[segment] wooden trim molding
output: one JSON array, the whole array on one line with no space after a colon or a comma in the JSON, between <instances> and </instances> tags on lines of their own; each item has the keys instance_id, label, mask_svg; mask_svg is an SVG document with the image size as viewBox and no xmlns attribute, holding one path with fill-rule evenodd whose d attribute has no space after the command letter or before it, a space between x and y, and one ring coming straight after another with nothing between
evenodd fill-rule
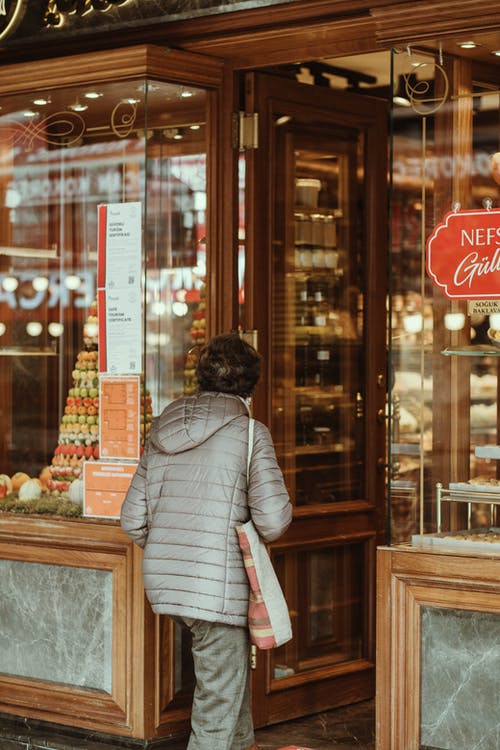
<instances>
[{"instance_id":1,"label":"wooden trim molding","mask_svg":"<svg viewBox=\"0 0 500 750\"><path fill-rule=\"evenodd\" d=\"M39 517L27 518L4 514L0 530L0 559L13 564L31 563L42 567L40 581L50 581L55 569L66 569L69 573L74 570L102 571L111 575L111 600L103 611L103 618L110 620L110 667L111 689L88 687L12 674L0 674L0 712L32 718L73 727L88 728L101 732L131 737L152 737L156 729L152 712L155 672L161 667L153 662L146 664L149 655L155 655L154 640L154 617L145 599L141 581L142 553L126 537L117 523L86 520L43 519ZM74 606L75 632L67 619L62 619L52 637L59 639L78 631L78 620L83 604L67 602L67 607ZM50 606L51 591L47 590L46 595ZM33 662L34 676L39 666ZM93 603L86 599L87 610ZM24 594L20 588L17 593L21 598ZM33 612L34 619L41 615Z\"/></svg>"},{"instance_id":2,"label":"wooden trim molding","mask_svg":"<svg viewBox=\"0 0 500 750\"><path fill-rule=\"evenodd\" d=\"M425 706L422 710L422 614L425 609L454 612L460 617L463 613L490 614L500 617L499 557L491 554L429 551L408 545L400 545L393 547L379 548L377 554L377 637L376 750L418 750L421 746L421 727L426 720ZM434 647L443 654L448 654L446 643L441 644L437 634ZM453 662L449 668L459 668ZM474 681L471 676L469 690ZM447 716L450 722L451 711ZM479 693L476 700L481 701Z\"/></svg>"},{"instance_id":3,"label":"wooden trim molding","mask_svg":"<svg viewBox=\"0 0 500 750\"><path fill-rule=\"evenodd\" d=\"M425 40L437 35L446 36L482 31L498 29L500 24L498 2L486 4L477 0L457 0L451 4L448 0L435 0L429 1L397 4L372 7L370 12L375 24L375 31L378 44L385 47Z\"/></svg>"},{"instance_id":4,"label":"wooden trim molding","mask_svg":"<svg viewBox=\"0 0 500 750\"><path fill-rule=\"evenodd\" d=\"M84 84L122 81L128 79L146 77L167 80L171 82L212 87L218 87L222 81L223 63L217 59L188 52L148 45L140 45L101 52L86 53L39 61L35 66L31 63L17 63L2 67L2 74L0 82L0 94L32 92L38 89L59 88Z\"/></svg>"}]
</instances>

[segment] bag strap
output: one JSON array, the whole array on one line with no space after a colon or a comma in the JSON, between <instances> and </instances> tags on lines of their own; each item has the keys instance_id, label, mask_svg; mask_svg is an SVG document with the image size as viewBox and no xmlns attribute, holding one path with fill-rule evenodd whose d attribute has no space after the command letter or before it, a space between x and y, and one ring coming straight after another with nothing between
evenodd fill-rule
<instances>
[{"instance_id":1,"label":"bag strap","mask_svg":"<svg viewBox=\"0 0 500 750\"><path fill-rule=\"evenodd\" d=\"M247 465L247 484L248 486L249 479L250 467L252 454L253 450L254 434L254 424L255 420L251 417L249 418L248 435L248 442Z\"/></svg>"}]
</instances>

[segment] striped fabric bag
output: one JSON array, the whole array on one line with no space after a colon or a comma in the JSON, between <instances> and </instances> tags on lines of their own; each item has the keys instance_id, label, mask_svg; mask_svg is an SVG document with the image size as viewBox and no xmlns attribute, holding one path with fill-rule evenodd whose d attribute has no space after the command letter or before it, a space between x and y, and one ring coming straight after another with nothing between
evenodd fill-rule
<instances>
[{"instance_id":1,"label":"striped fabric bag","mask_svg":"<svg viewBox=\"0 0 500 750\"><path fill-rule=\"evenodd\" d=\"M287 604L264 542L261 538L251 520L236 528L250 587L248 621L251 642L260 649L268 649L283 645L292 638L292 631L288 608ZM253 441L254 420L250 417L249 424L249 445L247 467L247 479L248 477Z\"/></svg>"}]
</instances>

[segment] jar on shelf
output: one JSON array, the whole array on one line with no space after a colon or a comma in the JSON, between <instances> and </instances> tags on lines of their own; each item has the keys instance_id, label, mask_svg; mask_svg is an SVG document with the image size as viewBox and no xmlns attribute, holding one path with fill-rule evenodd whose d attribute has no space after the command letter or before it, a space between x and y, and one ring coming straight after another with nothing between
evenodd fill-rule
<instances>
[{"instance_id":1,"label":"jar on shelf","mask_svg":"<svg viewBox=\"0 0 500 750\"><path fill-rule=\"evenodd\" d=\"M296 213L294 220L294 229L295 261L296 267L305 268L310 268L312 265L312 229L310 217L301 213Z\"/></svg>"},{"instance_id":2,"label":"jar on shelf","mask_svg":"<svg viewBox=\"0 0 500 750\"><path fill-rule=\"evenodd\" d=\"M314 377L314 384L320 387L324 387L330 385L331 380L330 375L330 350L326 348L319 348L316 352L316 359Z\"/></svg>"}]
</instances>

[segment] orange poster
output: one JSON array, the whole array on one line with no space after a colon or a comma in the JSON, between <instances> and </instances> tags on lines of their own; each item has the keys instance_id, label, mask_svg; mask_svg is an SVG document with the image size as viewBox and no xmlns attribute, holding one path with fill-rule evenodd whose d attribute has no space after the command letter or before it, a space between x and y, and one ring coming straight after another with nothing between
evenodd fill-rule
<instances>
[{"instance_id":1,"label":"orange poster","mask_svg":"<svg viewBox=\"0 0 500 750\"><path fill-rule=\"evenodd\" d=\"M113 518L119 518L122 504L137 467L137 463L124 464L86 461L83 466L84 494L83 514L87 516Z\"/></svg>"},{"instance_id":2,"label":"orange poster","mask_svg":"<svg viewBox=\"0 0 500 750\"><path fill-rule=\"evenodd\" d=\"M104 459L121 459L140 460L140 381L139 376L100 376L99 381L100 392L99 397L99 435L100 457Z\"/></svg>"}]
</instances>

